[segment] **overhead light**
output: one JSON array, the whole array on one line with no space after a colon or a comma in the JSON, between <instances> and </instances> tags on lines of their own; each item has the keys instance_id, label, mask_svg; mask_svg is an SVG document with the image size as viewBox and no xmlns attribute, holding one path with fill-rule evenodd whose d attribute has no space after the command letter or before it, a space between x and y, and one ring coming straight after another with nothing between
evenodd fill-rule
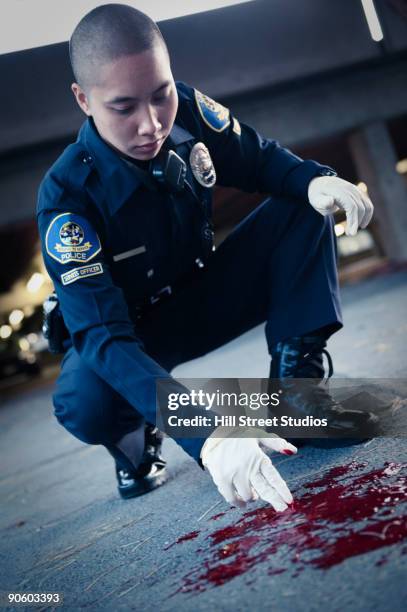
<instances>
[{"instance_id":1,"label":"overhead light","mask_svg":"<svg viewBox=\"0 0 407 612\"><path fill-rule=\"evenodd\" d=\"M38 272L35 272L31 277L27 283L26 287L27 289L30 293L34 293L38 291L41 287L45 281L45 279L44 275Z\"/></svg>"},{"instance_id":2,"label":"overhead light","mask_svg":"<svg viewBox=\"0 0 407 612\"><path fill-rule=\"evenodd\" d=\"M19 339L19 346L22 351L28 351L30 348L30 344L26 337L25 339L24 337Z\"/></svg>"},{"instance_id":3,"label":"overhead light","mask_svg":"<svg viewBox=\"0 0 407 612\"><path fill-rule=\"evenodd\" d=\"M396 171L400 174L407 174L407 158L406 158L398 161L396 165Z\"/></svg>"},{"instance_id":4,"label":"overhead light","mask_svg":"<svg viewBox=\"0 0 407 612\"><path fill-rule=\"evenodd\" d=\"M373 0L361 0L363 8L368 25L371 37L376 43L384 39L383 33Z\"/></svg>"},{"instance_id":5,"label":"overhead light","mask_svg":"<svg viewBox=\"0 0 407 612\"><path fill-rule=\"evenodd\" d=\"M15 309L10 313L9 318L10 325L14 327L19 325L24 318L24 313L23 311L19 309Z\"/></svg>"},{"instance_id":6,"label":"overhead light","mask_svg":"<svg viewBox=\"0 0 407 612\"><path fill-rule=\"evenodd\" d=\"M31 305L25 305L23 309L24 315L27 317L29 317L33 315L35 311L34 307Z\"/></svg>"},{"instance_id":7,"label":"overhead light","mask_svg":"<svg viewBox=\"0 0 407 612\"><path fill-rule=\"evenodd\" d=\"M0 338L5 339L6 339L11 336L12 332L12 328L8 325L3 325L1 326L0 327Z\"/></svg>"}]
</instances>

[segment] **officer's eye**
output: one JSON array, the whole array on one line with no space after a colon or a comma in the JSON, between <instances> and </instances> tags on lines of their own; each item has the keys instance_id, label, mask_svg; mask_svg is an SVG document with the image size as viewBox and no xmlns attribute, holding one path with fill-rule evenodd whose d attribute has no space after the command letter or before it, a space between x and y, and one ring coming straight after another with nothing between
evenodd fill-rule
<instances>
[{"instance_id":1,"label":"officer's eye","mask_svg":"<svg viewBox=\"0 0 407 612\"><path fill-rule=\"evenodd\" d=\"M127 107L123 108L114 108L110 109L117 113L120 114L124 115L130 113L132 109L132 107Z\"/></svg>"},{"instance_id":2,"label":"officer's eye","mask_svg":"<svg viewBox=\"0 0 407 612\"><path fill-rule=\"evenodd\" d=\"M157 97L153 99L153 102L158 103L158 104L163 103L166 99L167 101L168 95L163 95L158 97Z\"/></svg>"}]
</instances>

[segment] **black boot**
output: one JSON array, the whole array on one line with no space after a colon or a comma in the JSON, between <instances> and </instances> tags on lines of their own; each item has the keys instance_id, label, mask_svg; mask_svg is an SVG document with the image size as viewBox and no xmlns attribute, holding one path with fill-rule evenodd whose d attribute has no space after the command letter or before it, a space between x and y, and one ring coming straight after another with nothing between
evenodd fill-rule
<instances>
[{"instance_id":1,"label":"black boot","mask_svg":"<svg viewBox=\"0 0 407 612\"><path fill-rule=\"evenodd\" d=\"M165 483L167 479L166 470L166 461L160 456L163 436L156 427L146 424L145 429L145 445L142 457L137 469L131 468L128 461L123 458L121 459L115 452L116 466L116 473L118 484L118 490L121 497L127 499L145 494L160 486Z\"/></svg>"},{"instance_id":2,"label":"black boot","mask_svg":"<svg viewBox=\"0 0 407 612\"><path fill-rule=\"evenodd\" d=\"M328 422L328 428L324 430L327 438L302 438L291 440L294 444L301 445L306 443L314 446L333 447L359 443L365 440L374 433L379 419L372 413L359 410L352 410L346 409L332 397L327 388L320 384L324 378L325 372L323 361L323 355L327 357L329 367L328 378L333 375L333 369L331 357L326 349L326 339L318 334L299 337L294 337L278 343L272 349L268 392L272 393L282 389L280 404L277 409L273 409L273 415L280 416L284 414L299 418L310 416L320 419L326 418ZM296 382L292 379L302 379Z\"/></svg>"}]
</instances>

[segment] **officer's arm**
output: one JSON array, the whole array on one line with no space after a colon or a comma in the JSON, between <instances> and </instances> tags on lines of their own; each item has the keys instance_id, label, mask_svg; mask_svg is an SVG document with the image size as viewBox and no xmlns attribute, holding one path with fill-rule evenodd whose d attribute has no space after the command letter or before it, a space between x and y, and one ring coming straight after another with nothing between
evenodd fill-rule
<instances>
[{"instance_id":1,"label":"officer's arm","mask_svg":"<svg viewBox=\"0 0 407 612\"><path fill-rule=\"evenodd\" d=\"M209 149L215 168L219 185L236 187L244 191L267 193L277 196L288 196L308 200L308 186L312 178L323 175L332 176L337 173L331 168L320 164L312 160L305 161L287 149L280 146L277 141L262 137L251 127L238 121L229 110L196 90L181 83L180 88L184 97L188 96L189 105L195 119L195 128L199 130L203 141Z\"/></svg>"},{"instance_id":2,"label":"officer's arm","mask_svg":"<svg viewBox=\"0 0 407 612\"><path fill-rule=\"evenodd\" d=\"M168 372L146 354L132 322L122 290L114 284L98 235L88 218L69 211L77 209L65 194L65 212L39 209L38 222L44 261L57 293L65 323L70 333L75 348L85 363L130 403L149 423L156 423L156 379L165 379L173 387L171 391L185 392L185 388L172 379ZM204 439L175 439L188 453L198 461Z\"/></svg>"}]
</instances>

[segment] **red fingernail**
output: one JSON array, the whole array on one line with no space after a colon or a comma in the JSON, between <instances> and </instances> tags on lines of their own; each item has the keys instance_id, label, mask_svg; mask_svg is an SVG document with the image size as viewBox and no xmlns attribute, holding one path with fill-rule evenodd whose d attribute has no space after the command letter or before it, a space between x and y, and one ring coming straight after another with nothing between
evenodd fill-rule
<instances>
[{"instance_id":1,"label":"red fingernail","mask_svg":"<svg viewBox=\"0 0 407 612\"><path fill-rule=\"evenodd\" d=\"M282 452L282 453L287 455L291 455L295 454L294 451L293 451L289 449L284 449Z\"/></svg>"}]
</instances>

